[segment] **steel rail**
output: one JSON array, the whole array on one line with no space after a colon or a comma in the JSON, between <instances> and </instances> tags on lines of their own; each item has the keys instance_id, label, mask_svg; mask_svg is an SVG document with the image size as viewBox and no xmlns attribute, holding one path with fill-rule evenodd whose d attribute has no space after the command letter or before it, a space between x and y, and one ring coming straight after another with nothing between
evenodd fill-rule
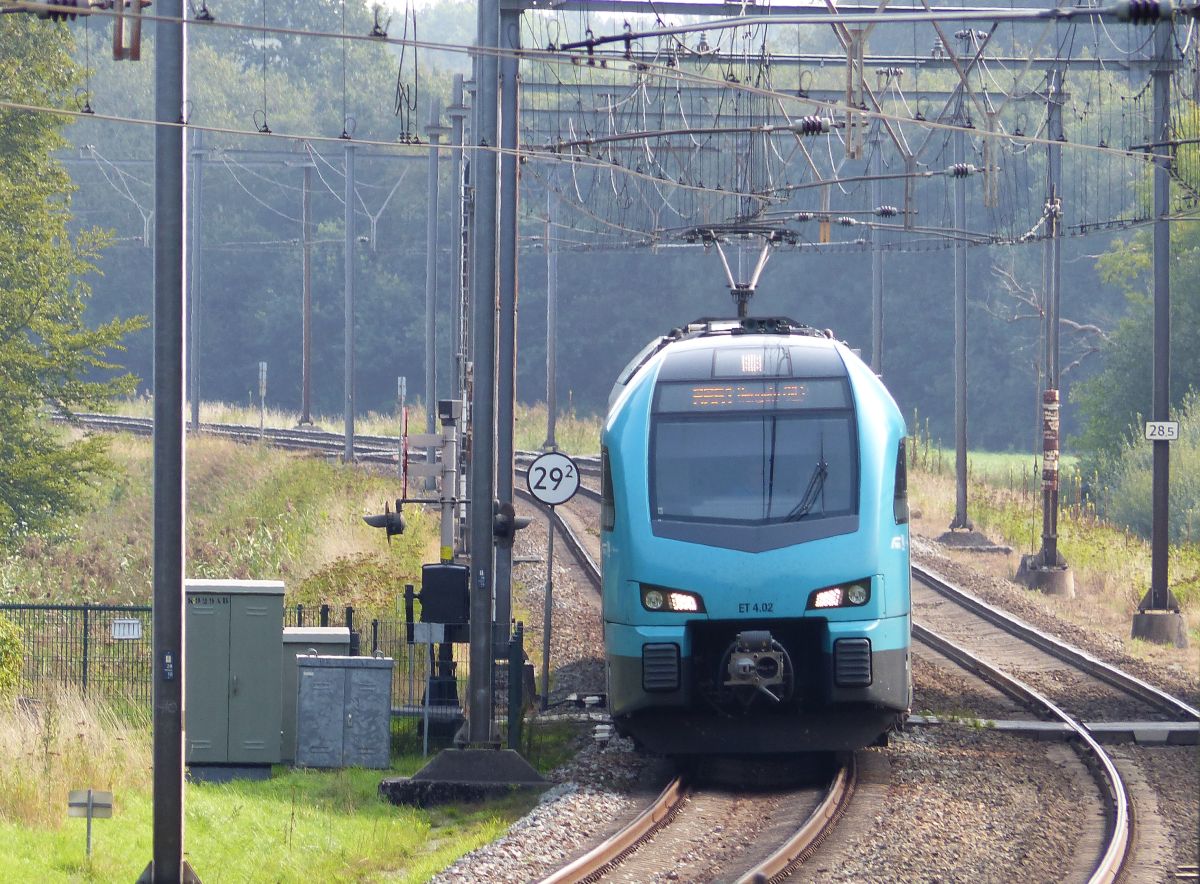
<instances>
[{"instance_id":1,"label":"steel rail","mask_svg":"<svg viewBox=\"0 0 1200 884\"><path fill-rule=\"evenodd\" d=\"M1090 884L1109 884L1116 881L1131 853L1134 832L1129 793L1114 763L1086 727L1036 690L927 628L913 622L912 635L917 639L1025 705L1046 712L1065 723L1075 734L1079 741L1074 744L1087 763L1089 756L1096 763L1088 765L1101 787L1107 794L1106 817L1108 821L1108 840L1101 858L1088 880Z\"/></svg>"},{"instance_id":2,"label":"steel rail","mask_svg":"<svg viewBox=\"0 0 1200 884\"><path fill-rule=\"evenodd\" d=\"M913 575L927 586L951 601L967 609L1008 633L1033 645L1053 656L1161 710L1193 720L1200 720L1200 711L1157 687L1027 624L1014 616L955 586L939 575L924 567L912 565Z\"/></svg>"},{"instance_id":3,"label":"steel rail","mask_svg":"<svg viewBox=\"0 0 1200 884\"><path fill-rule=\"evenodd\" d=\"M519 486L514 488L517 495L533 503L546 514L558 532L564 539L570 552L575 558L597 592L601 591L601 571L599 566L587 551L574 529L564 520L556 507L550 508L536 501L532 494ZM523 475L525 471L518 468L518 473ZM581 492L584 486L580 486Z\"/></svg>"},{"instance_id":4,"label":"steel rail","mask_svg":"<svg viewBox=\"0 0 1200 884\"><path fill-rule=\"evenodd\" d=\"M689 793L689 789L681 777L677 776L664 788L655 801L641 812L626 826L585 854L542 880L540 884L576 884L598 881L604 874L630 855L671 821L681 808Z\"/></svg>"},{"instance_id":5,"label":"steel rail","mask_svg":"<svg viewBox=\"0 0 1200 884\"><path fill-rule=\"evenodd\" d=\"M852 799L857 781L857 765L853 754L848 754L844 758L824 798L798 830L770 856L738 879L737 884L757 884L762 881L773 882L782 881L793 873L803 862L807 861L821 844L828 838L847 809Z\"/></svg>"}]
</instances>

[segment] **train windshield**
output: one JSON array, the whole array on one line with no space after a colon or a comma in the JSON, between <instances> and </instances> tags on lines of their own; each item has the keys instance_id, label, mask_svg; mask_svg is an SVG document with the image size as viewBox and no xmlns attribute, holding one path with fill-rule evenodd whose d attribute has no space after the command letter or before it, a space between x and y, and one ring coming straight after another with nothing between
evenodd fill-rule
<instances>
[{"instance_id":1,"label":"train windshield","mask_svg":"<svg viewBox=\"0 0 1200 884\"><path fill-rule=\"evenodd\" d=\"M659 414L653 429L652 514L656 519L691 522L759 524L811 522L831 517L852 515L857 512L857 457L852 412L848 409L838 412L793 413L777 411L719 415Z\"/></svg>"}]
</instances>

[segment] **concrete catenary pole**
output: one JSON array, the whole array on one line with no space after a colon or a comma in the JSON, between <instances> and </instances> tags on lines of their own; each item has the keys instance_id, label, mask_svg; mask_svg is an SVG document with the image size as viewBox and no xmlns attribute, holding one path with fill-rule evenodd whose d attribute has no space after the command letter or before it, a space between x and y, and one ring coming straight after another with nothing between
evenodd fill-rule
<instances>
[{"instance_id":1,"label":"concrete catenary pole","mask_svg":"<svg viewBox=\"0 0 1200 884\"><path fill-rule=\"evenodd\" d=\"M1155 221L1153 235L1154 260L1153 369L1153 421L1160 422L1170 421L1170 230L1167 216L1171 208L1170 194L1171 130L1169 110L1173 56L1175 44L1172 23L1167 21L1157 24L1155 46L1158 62L1153 71L1153 140L1159 144L1154 147L1153 205ZM1153 440L1152 481L1151 585L1134 618L1131 636L1180 647L1187 647L1187 628L1176 601L1169 589L1169 440L1157 435Z\"/></svg>"},{"instance_id":2,"label":"concrete catenary pole","mask_svg":"<svg viewBox=\"0 0 1200 884\"><path fill-rule=\"evenodd\" d=\"M876 376L882 376L883 320L883 267L882 232L876 224L871 226L872 312L872 340L871 367ZM882 143L879 120L875 120L872 124L869 142L871 150L871 173L873 177L870 193L872 203L871 210L877 210L882 204L883 183L881 178L882 170Z\"/></svg>"},{"instance_id":3,"label":"concrete catenary pole","mask_svg":"<svg viewBox=\"0 0 1200 884\"><path fill-rule=\"evenodd\" d=\"M967 515L967 332L966 305L967 267L966 243L960 234L954 244L954 298L955 416L956 464L956 512L950 529L969 529L973 527ZM966 177L960 174L954 178L954 225L957 231L966 230ZM960 128L952 134L954 164L959 168L965 163L966 143L965 131ZM961 113L956 117L956 124L962 127L963 121Z\"/></svg>"},{"instance_id":4,"label":"concrete catenary pole","mask_svg":"<svg viewBox=\"0 0 1200 884\"><path fill-rule=\"evenodd\" d=\"M146 877L153 882L180 882L184 871L184 804L185 638L183 629L185 556L183 530L185 509L184 382L186 343L184 328L185 272L186 162L182 116L186 101L186 48L182 0L162 0L156 10L163 16L156 24L155 63L155 126L154 341L154 409L153 668L153 858Z\"/></svg>"},{"instance_id":5,"label":"concrete catenary pole","mask_svg":"<svg viewBox=\"0 0 1200 884\"><path fill-rule=\"evenodd\" d=\"M557 182L556 166L552 166L549 175L549 186L547 190L547 219L544 236L547 267L546 387L547 432L543 447L547 451L557 450L556 433L557 402L556 356L557 303L558 297L558 250L556 241L557 209L558 196L553 185Z\"/></svg>"},{"instance_id":6,"label":"concrete catenary pole","mask_svg":"<svg viewBox=\"0 0 1200 884\"><path fill-rule=\"evenodd\" d=\"M1047 415L1057 416L1061 378L1059 364L1061 273L1061 222L1060 211L1061 147L1057 140L1062 137L1062 102L1063 76L1060 70L1051 70L1047 76L1048 85L1047 106L1048 119L1047 132L1050 142L1047 147L1047 231L1044 260L1045 336L1046 389L1043 401L1043 437L1048 432L1057 437L1058 426L1047 427ZM1057 531L1059 490L1058 483L1057 441L1053 440L1053 452L1047 456L1047 449L1043 447L1043 529L1041 563L1043 568L1056 568L1058 563Z\"/></svg>"},{"instance_id":7,"label":"concrete catenary pole","mask_svg":"<svg viewBox=\"0 0 1200 884\"><path fill-rule=\"evenodd\" d=\"M203 173L203 133L199 130L191 130L192 186L190 195L191 235L191 253L190 257L191 273L188 299L189 313L189 379L188 388L190 403L191 424L193 431L198 431L200 426L200 394L199 375L200 311L202 292L202 237L201 216Z\"/></svg>"},{"instance_id":8,"label":"concrete catenary pole","mask_svg":"<svg viewBox=\"0 0 1200 884\"><path fill-rule=\"evenodd\" d=\"M344 254L344 445L343 460L348 463L353 460L355 405L354 398L354 288L355 212L354 208L355 190L355 145L347 143L345 149L344 225L345 231Z\"/></svg>"},{"instance_id":9,"label":"concrete catenary pole","mask_svg":"<svg viewBox=\"0 0 1200 884\"><path fill-rule=\"evenodd\" d=\"M467 111L464 102L464 77L460 74L454 74L452 90L452 103L446 111L451 120L450 180L453 188L451 263L453 269L451 286L453 335L452 394L454 398L462 400L464 387L464 366L466 355L462 348L464 315L463 303L464 281L462 270L464 245L462 235L464 224L463 185L463 154L464 122Z\"/></svg>"},{"instance_id":10,"label":"concrete catenary pole","mask_svg":"<svg viewBox=\"0 0 1200 884\"><path fill-rule=\"evenodd\" d=\"M432 435L437 431L437 354L436 337L437 333L438 233L440 141L446 129L440 124L440 101L435 97L430 99L429 118L426 133L429 141L427 183L426 273L425 304L425 387L426 433ZM436 462L438 445L430 445L426 457L428 463ZM433 481L431 477L428 487L432 487Z\"/></svg>"},{"instance_id":11,"label":"concrete catenary pole","mask_svg":"<svg viewBox=\"0 0 1200 884\"><path fill-rule=\"evenodd\" d=\"M477 7L478 44L482 52L474 58L476 89L474 140L477 145L472 158L475 203L472 245L471 303L473 352L471 474L471 586L468 742L482 747L492 743L492 675L493 653L492 607L494 570L493 561L493 504L495 485L494 448L497 278L498 170L498 59L493 50L499 46L499 0L479 0Z\"/></svg>"},{"instance_id":12,"label":"concrete catenary pole","mask_svg":"<svg viewBox=\"0 0 1200 884\"><path fill-rule=\"evenodd\" d=\"M302 200L302 396L300 425L312 425L311 408L311 385L312 363L311 357L312 339L312 285L311 262L312 240L312 220L311 199L313 163L310 157L303 165Z\"/></svg>"},{"instance_id":13,"label":"concrete catenary pole","mask_svg":"<svg viewBox=\"0 0 1200 884\"><path fill-rule=\"evenodd\" d=\"M502 502L513 501L513 475L516 341L518 288L517 274L519 166L515 152L518 144L519 59L515 53L507 53L500 59L501 125L499 254L499 303L496 396L496 497ZM511 616L512 542L497 544L495 585L497 637L494 641L507 643ZM520 11L503 9L500 14L500 42L507 49L520 49ZM495 652L507 654L507 649Z\"/></svg>"}]
</instances>

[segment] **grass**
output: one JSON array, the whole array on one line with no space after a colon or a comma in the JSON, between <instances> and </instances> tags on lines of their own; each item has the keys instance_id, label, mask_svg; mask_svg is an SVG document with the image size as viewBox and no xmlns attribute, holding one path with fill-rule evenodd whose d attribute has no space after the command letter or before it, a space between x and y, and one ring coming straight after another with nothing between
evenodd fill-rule
<instances>
[{"instance_id":1,"label":"grass","mask_svg":"<svg viewBox=\"0 0 1200 884\"><path fill-rule=\"evenodd\" d=\"M406 511L408 530L390 544L359 517L398 495L395 480L315 458L282 453L264 446L240 445L208 437L188 439L188 576L285 580L289 603L321 601L361 605L364 613L394 609L394 588L419 577L420 563L436 558L436 518L414 507ZM117 435L110 450L117 467L112 478L96 491L94 511L63 525L55 538L28 537L20 550L0 563L0 600L128 604L148 602L152 591L152 451L148 440Z\"/></svg>"},{"instance_id":2,"label":"grass","mask_svg":"<svg viewBox=\"0 0 1200 884\"><path fill-rule=\"evenodd\" d=\"M1150 544L1146 539L1101 521L1086 504L1061 506L1058 524L1058 548L1074 572L1076 599L1046 602L1058 606L1060 613L1086 626L1101 626L1123 638L1127 651L1141 657L1156 656L1173 663L1168 649L1154 649L1128 638L1129 623L1150 582ZM971 453L968 464L983 464L982 468L968 470L968 515L980 530L1013 547L1014 553L994 566L997 576L1013 577L1021 554L1040 550L1042 527L1042 501L1039 482L1007 482L1012 455L984 457ZM913 447L917 460L910 468L910 490L914 507L923 514L916 527L934 536L945 530L954 513L954 476L952 452L947 460L934 448L928 456L919 445ZM1179 660L1194 670L1196 645L1200 643L1200 545L1183 543L1168 546L1170 588L1180 602L1192 642L1192 650L1180 653Z\"/></svg>"},{"instance_id":3,"label":"grass","mask_svg":"<svg viewBox=\"0 0 1200 884\"><path fill-rule=\"evenodd\" d=\"M292 770L278 766L269 781L220 784L190 783L186 786L186 854L204 881L422 881L457 857L497 837L537 799L517 793L500 801L427 810L394 807L379 797L377 789L382 776L411 774L424 763L418 755L399 756L390 772L355 769L335 771ZM135 880L153 853L149 726L145 720L131 720L98 703L64 691L30 712L11 705L0 708L0 881L96 881ZM92 858L85 857L85 820L64 817L68 790L88 787L114 792L114 818L94 821ZM558 737L543 738L552 764L561 756L566 734L560 725Z\"/></svg>"}]
</instances>

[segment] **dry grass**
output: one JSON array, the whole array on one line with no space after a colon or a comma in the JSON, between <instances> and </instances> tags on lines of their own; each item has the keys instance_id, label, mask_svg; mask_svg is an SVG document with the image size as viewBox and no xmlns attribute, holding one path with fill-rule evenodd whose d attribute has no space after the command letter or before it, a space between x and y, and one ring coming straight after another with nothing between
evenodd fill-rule
<instances>
[{"instance_id":1,"label":"dry grass","mask_svg":"<svg viewBox=\"0 0 1200 884\"><path fill-rule=\"evenodd\" d=\"M149 790L152 784L152 741L148 721L117 714L112 707L93 699L84 699L73 689L61 688L39 703L9 703L0 708L0 819L23 825L59 828L66 816L66 803L69 790L91 788L113 792L117 803L127 794Z\"/></svg>"},{"instance_id":2,"label":"dry grass","mask_svg":"<svg viewBox=\"0 0 1200 884\"><path fill-rule=\"evenodd\" d=\"M1195 549L1172 547L1170 574L1174 589L1184 598L1183 612L1193 644L1186 650L1147 644L1130 638L1132 617L1150 582L1150 543L1122 530L1063 512L1059 524L1059 548L1074 573L1076 595L1072 600L1030 592L1027 596L1070 622L1113 636L1130 655L1193 672L1200 668L1200 608L1185 589L1195 583ZM1014 549L1010 554L964 552L947 549L950 558L1001 579L1012 580L1023 554L1039 550L1041 541L1040 499L977 482L968 483L968 514L981 532ZM954 476L910 470L910 489L915 513L912 526L913 533L934 539L946 531L953 517L955 505Z\"/></svg>"}]
</instances>

